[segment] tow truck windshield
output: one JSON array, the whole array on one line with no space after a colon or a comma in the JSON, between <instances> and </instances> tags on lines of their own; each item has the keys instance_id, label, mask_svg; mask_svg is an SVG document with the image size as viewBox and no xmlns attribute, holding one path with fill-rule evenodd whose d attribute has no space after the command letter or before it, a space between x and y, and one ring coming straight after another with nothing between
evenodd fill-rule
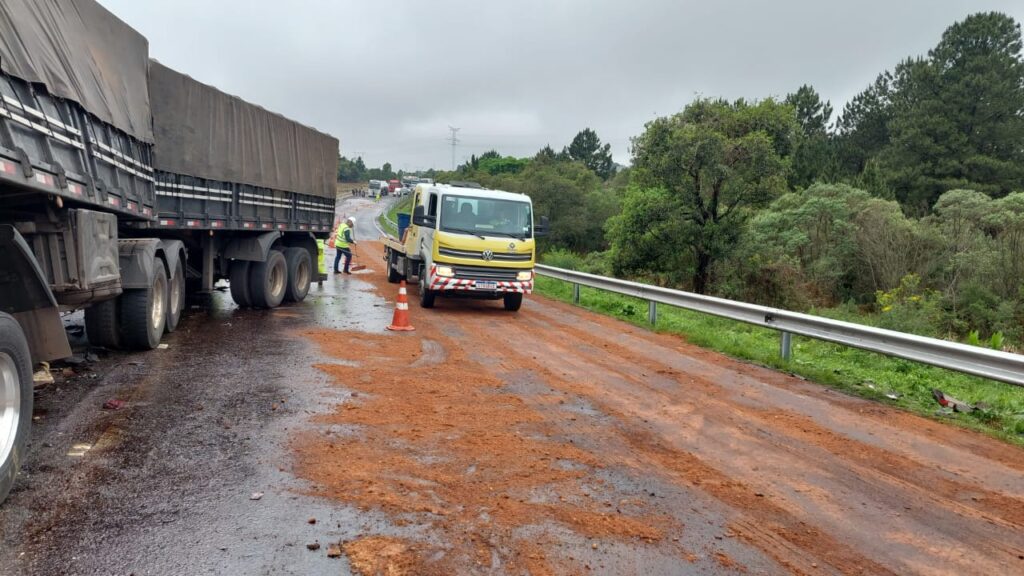
<instances>
[{"instance_id":1,"label":"tow truck windshield","mask_svg":"<svg viewBox=\"0 0 1024 576\"><path fill-rule=\"evenodd\" d=\"M528 202L453 195L445 195L442 200L439 225L442 231L485 236L489 235L524 239L532 237L532 221L531 206Z\"/></svg>"}]
</instances>

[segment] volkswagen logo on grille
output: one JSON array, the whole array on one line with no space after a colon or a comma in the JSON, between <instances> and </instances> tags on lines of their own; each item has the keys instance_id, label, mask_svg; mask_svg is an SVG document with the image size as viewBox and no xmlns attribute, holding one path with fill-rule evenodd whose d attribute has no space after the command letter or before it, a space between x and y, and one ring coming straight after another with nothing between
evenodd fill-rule
<instances>
[{"instance_id":1,"label":"volkswagen logo on grille","mask_svg":"<svg viewBox=\"0 0 1024 576\"><path fill-rule=\"evenodd\" d=\"M487 261L491 261L493 259L494 255L493 251L491 250L485 250L482 252L482 256L483 260Z\"/></svg>"},{"instance_id":2,"label":"volkswagen logo on grille","mask_svg":"<svg viewBox=\"0 0 1024 576\"><path fill-rule=\"evenodd\" d=\"M513 242L508 245L509 250L515 250L516 246L517 245Z\"/></svg>"}]
</instances>

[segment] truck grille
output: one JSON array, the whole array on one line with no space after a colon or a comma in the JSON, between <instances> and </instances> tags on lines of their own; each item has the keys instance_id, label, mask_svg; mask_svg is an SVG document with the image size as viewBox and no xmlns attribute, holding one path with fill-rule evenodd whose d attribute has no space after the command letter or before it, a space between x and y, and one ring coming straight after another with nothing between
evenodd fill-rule
<instances>
[{"instance_id":1,"label":"truck grille","mask_svg":"<svg viewBox=\"0 0 1024 576\"><path fill-rule=\"evenodd\" d=\"M467 259L484 260L482 251L461 250L446 248L439 248L439 255L457 258ZM532 252L523 253L507 252L493 252L492 261L511 262L529 262L532 258Z\"/></svg>"},{"instance_id":2,"label":"truck grille","mask_svg":"<svg viewBox=\"0 0 1024 576\"><path fill-rule=\"evenodd\" d=\"M517 275L522 270L518 269L488 268L486 267L454 266L455 278L460 279L494 281L516 281Z\"/></svg>"}]
</instances>

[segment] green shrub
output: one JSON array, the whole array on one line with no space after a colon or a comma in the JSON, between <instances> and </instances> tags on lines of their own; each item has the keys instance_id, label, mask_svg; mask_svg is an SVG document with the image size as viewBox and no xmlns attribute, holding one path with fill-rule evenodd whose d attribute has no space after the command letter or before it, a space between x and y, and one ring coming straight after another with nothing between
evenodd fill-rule
<instances>
[{"instance_id":1,"label":"green shrub","mask_svg":"<svg viewBox=\"0 0 1024 576\"><path fill-rule=\"evenodd\" d=\"M936 291L922 287L920 277L915 274L908 274L902 278L898 287L888 291L877 291L875 300L879 310L879 325L884 328L927 336L936 336L940 333L942 312L940 305L941 295Z\"/></svg>"},{"instance_id":2,"label":"green shrub","mask_svg":"<svg viewBox=\"0 0 1024 576\"><path fill-rule=\"evenodd\" d=\"M557 248L548 251L542 255L541 259L542 263L554 267L577 271L581 270L584 266L584 259L580 256L574 253L564 249Z\"/></svg>"}]
</instances>

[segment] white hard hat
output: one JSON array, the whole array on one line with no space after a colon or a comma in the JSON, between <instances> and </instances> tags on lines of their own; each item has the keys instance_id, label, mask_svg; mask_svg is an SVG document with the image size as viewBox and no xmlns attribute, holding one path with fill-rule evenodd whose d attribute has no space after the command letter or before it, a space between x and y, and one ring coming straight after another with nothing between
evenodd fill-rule
<instances>
[{"instance_id":1,"label":"white hard hat","mask_svg":"<svg viewBox=\"0 0 1024 576\"><path fill-rule=\"evenodd\" d=\"M355 219L352 217L347 217L346 221L354 225L355 223Z\"/></svg>"}]
</instances>

